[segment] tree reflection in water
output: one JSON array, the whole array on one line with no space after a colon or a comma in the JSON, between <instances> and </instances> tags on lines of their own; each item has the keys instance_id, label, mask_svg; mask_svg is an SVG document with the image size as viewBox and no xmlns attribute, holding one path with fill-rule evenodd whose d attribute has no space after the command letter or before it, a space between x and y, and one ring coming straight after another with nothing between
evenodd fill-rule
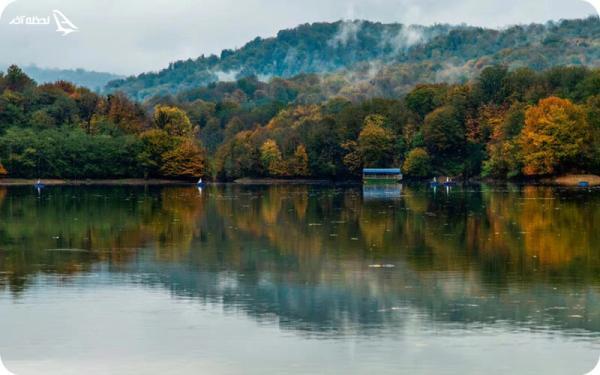
<instances>
[{"instance_id":1,"label":"tree reflection in water","mask_svg":"<svg viewBox=\"0 0 600 375\"><path fill-rule=\"evenodd\" d=\"M481 187L433 192L422 187L403 187L401 195L365 199L360 187L279 186L257 187L221 186L203 190L183 187L48 188L39 195L28 188L0 188L0 287L11 292L16 300L41 274L64 283L78 283L76 276L100 271L118 277L113 280L169 289L176 297L223 304L226 309L241 310L258 319L276 316L281 327L308 334L366 334L401 329L408 314L419 314L433 324L509 324L519 327L549 327L560 332L596 336L600 333L600 227L600 192L539 187ZM377 268L372 265L391 265Z\"/></svg>"}]
</instances>

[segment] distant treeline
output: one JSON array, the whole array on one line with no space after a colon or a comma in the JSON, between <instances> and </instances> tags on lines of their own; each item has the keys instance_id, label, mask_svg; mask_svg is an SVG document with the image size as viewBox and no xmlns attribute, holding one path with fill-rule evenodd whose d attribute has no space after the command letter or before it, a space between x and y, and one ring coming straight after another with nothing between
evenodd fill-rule
<instances>
[{"instance_id":1,"label":"distant treeline","mask_svg":"<svg viewBox=\"0 0 600 375\"><path fill-rule=\"evenodd\" d=\"M421 178L440 174L466 177L483 176L503 179L577 172L600 173L600 70L581 67L557 67L539 73L528 68L510 70L502 66L489 66L477 79L465 84L435 84L417 85L407 95L383 99L368 99L320 96L319 76L300 76L289 80L277 78L265 83L251 77L187 91L177 96L155 97L142 104L130 100L123 94L99 95L66 82L38 85L14 65L0 79L0 171L11 177L98 178L143 177L192 179L201 176L230 180L242 177L301 177L346 179L357 177L363 167L402 167L407 176Z\"/></svg>"}]
</instances>

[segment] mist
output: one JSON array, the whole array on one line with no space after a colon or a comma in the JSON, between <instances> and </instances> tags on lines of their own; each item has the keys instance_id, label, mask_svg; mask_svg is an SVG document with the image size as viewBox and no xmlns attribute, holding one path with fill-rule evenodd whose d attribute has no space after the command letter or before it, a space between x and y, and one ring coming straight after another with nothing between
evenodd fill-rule
<instances>
[{"instance_id":1,"label":"mist","mask_svg":"<svg viewBox=\"0 0 600 375\"><path fill-rule=\"evenodd\" d=\"M211 54L219 54L220 50L238 48L257 36L264 38L274 36L281 29L291 28L303 23L349 19L429 25L437 23L468 24L490 27L503 27L508 25L571 18L582 18L596 13L591 5L579 0L459 0L452 2L437 0L365 0L359 1L325 0L286 1L270 0L204 0L200 1L130 0L126 2L114 0L17 0L6 8L0 20L0 47L4 52L0 58L0 67L12 64L59 68L80 68L126 75L158 70L167 66L169 62ZM64 37L55 31L55 25L42 26L8 25L17 16L48 16L54 9L60 9L80 30ZM397 51L422 41L418 29L408 29L403 33L390 38ZM346 23L347 28L341 31L334 43L348 43L360 26L360 22Z\"/></svg>"}]
</instances>

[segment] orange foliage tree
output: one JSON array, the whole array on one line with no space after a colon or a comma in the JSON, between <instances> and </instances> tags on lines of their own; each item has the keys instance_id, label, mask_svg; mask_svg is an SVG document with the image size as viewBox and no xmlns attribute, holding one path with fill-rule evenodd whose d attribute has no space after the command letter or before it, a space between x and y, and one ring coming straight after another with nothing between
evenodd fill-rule
<instances>
[{"instance_id":1,"label":"orange foliage tree","mask_svg":"<svg viewBox=\"0 0 600 375\"><path fill-rule=\"evenodd\" d=\"M520 142L523 155L524 168L523 172L527 175L546 175L555 174L567 170L571 167L586 165L592 154L593 141L592 130L587 121L586 113L582 107L574 104L568 100L555 97L550 97L540 101L538 105L528 108L525 117L525 125L521 133Z\"/></svg>"},{"instance_id":2,"label":"orange foliage tree","mask_svg":"<svg viewBox=\"0 0 600 375\"><path fill-rule=\"evenodd\" d=\"M0 178L5 177L9 174L8 173L7 171L1 162L0 163Z\"/></svg>"},{"instance_id":3,"label":"orange foliage tree","mask_svg":"<svg viewBox=\"0 0 600 375\"><path fill-rule=\"evenodd\" d=\"M194 179L206 175L206 165L204 152L200 146L192 139L182 139L179 146L163 154L163 163L160 171L163 176L172 178L183 179Z\"/></svg>"}]
</instances>

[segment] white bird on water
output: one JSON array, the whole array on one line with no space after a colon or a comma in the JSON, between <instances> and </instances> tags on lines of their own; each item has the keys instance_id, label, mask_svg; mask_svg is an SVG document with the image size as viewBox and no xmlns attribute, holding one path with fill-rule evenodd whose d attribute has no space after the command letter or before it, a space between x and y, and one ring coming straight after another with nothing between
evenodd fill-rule
<instances>
[{"instance_id":1,"label":"white bird on water","mask_svg":"<svg viewBox=\"0 0 600 375\"><path fill-rule=\"evenodd\" d=\"M16 1L17 0L0 0L0 20L1 18L3 13L6 8L12 3Z\"/></svg>"}]
</instances>

